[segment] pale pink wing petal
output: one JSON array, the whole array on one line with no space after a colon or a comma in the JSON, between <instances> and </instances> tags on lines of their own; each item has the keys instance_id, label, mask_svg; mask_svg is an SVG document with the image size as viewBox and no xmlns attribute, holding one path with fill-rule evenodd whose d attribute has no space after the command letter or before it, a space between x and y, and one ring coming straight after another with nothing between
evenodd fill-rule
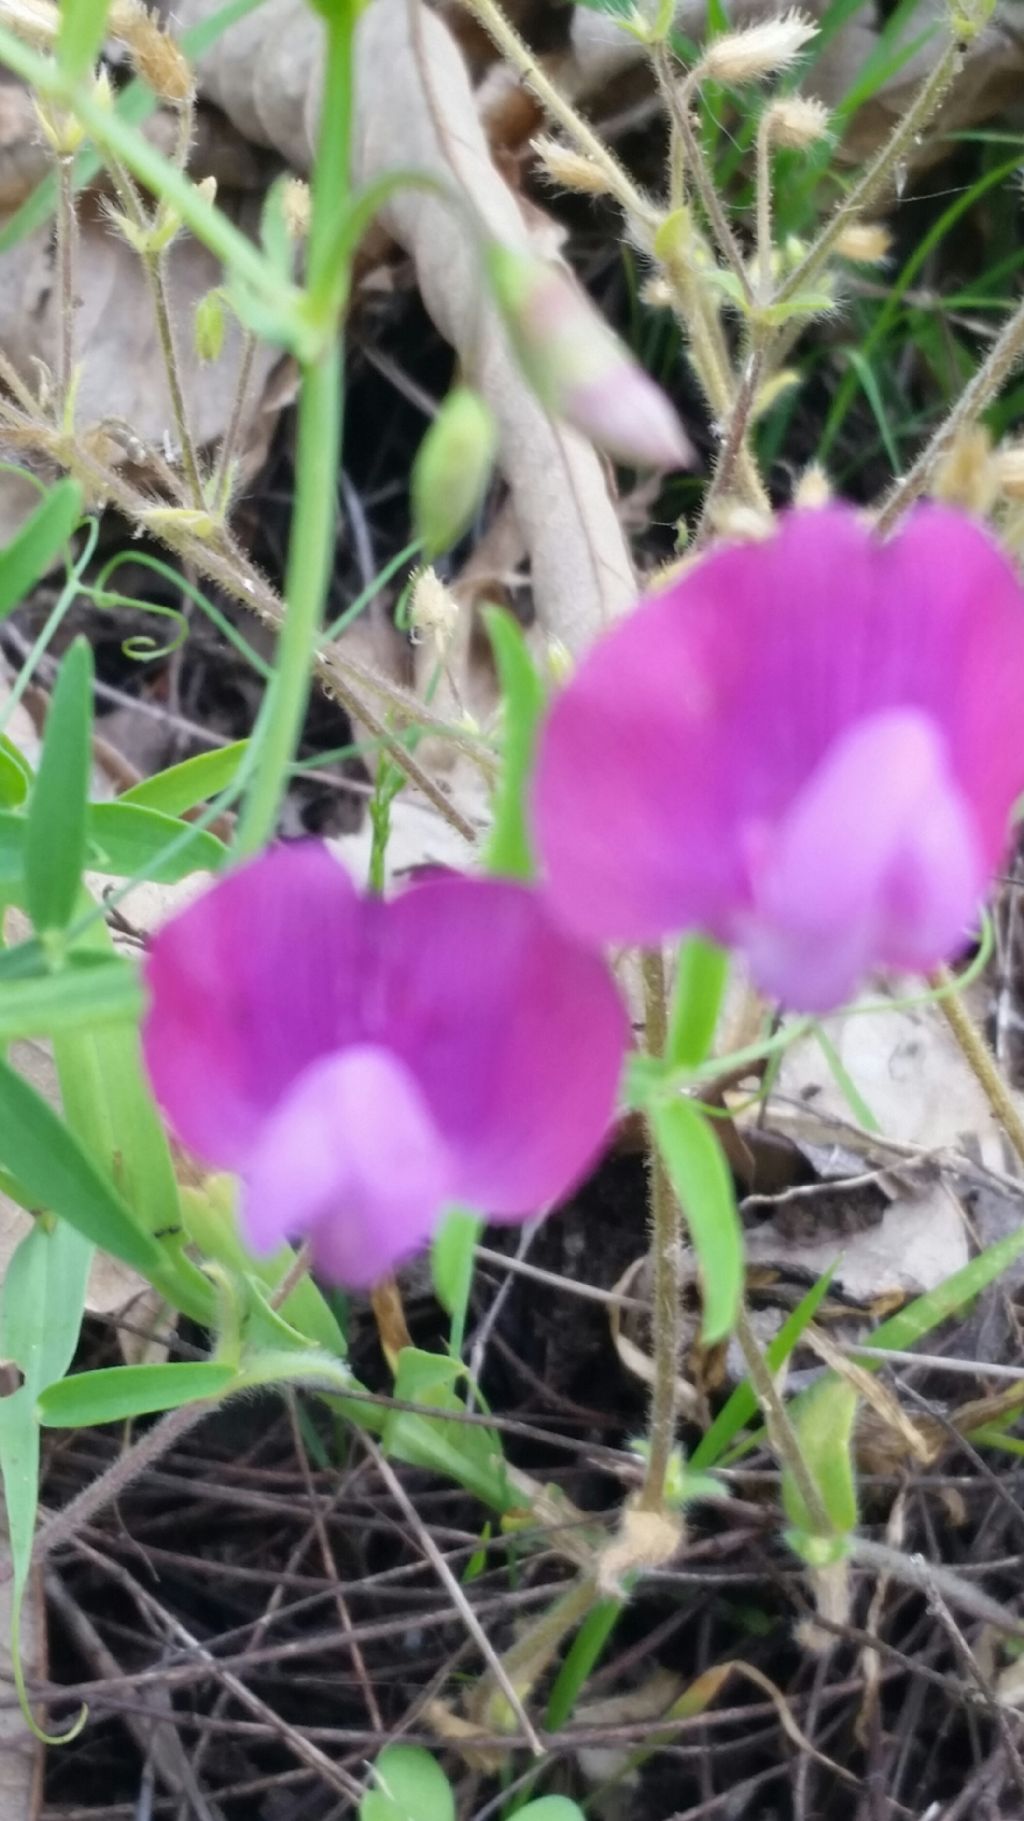
<instances>
[{"instance_id":1,"label":"pale pink wing petal","mask_svg":"<svg viewBox=\"0 0 1024 1821\"><path fill-rule=\"evenodd\" d=\"M985 876L978 845L962 795L951 778L942 737L931 717L914 708L865 715L838 738L778 826L751 840L750 867L753 905L737 929L757 985L795 1009L820 1012L846 999L871 965L929 965L961 944L976 911Z\"/></svg>"},{"instance_id":2,"label":"pale pink wing petal","mask_svg":"<svg viewBox=\"0 0 1024 1821\"><path fill-rule=\"evenodd\" d=\"M156 935L145 967L150 1003L143 1034L146 1062L157 1098L181 1140L208 1162L235 1169L243 1162L266 1116L309 1062L359 1034L358 1000L365 974L366 910L345 874L321 845L310 842L275 848L256 861L227 875Z\"/></svg>"},{"instance_id":3,"label":"pale pink wing petal","mask_svg":"<svg viewBox=\"0 0 1024 1821\"><path fill-rule=\"evenodd\" d=\"M369 1287L424 1245L452 1193L453 1163L413 1078L386 1050L360 1044L312 1064L300 1076L267 1122L246 1167L240 1213L246 1239L257 1252L272 1252L285 1238L310 1238L317 1267L328 1278L351 1287Z\"/></svg>"},{"instance_id":4,"label":"pale pink wing petal","mask_svg":"<svg viewBox=\"0 0 1024 1821\"><path fill-rule=\"evenodd\" d=\"M414 1075L458 1167L458 1196L495 1218L525 1218L567 1193L594 1161L609 1132L629 1029L624 1010L607 967L552 924L537 894L513 883L438 877L414 887L388 907L387 944L380 971L385 994L378 1032Z\"/></svg>"}]
</instances>

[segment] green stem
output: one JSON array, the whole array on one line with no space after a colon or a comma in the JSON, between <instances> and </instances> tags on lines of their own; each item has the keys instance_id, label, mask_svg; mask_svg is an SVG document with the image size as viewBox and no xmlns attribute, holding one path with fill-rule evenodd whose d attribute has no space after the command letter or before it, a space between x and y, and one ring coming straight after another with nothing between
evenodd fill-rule
<instances>
[{"instance_id":1,"label":"green stem","mask_svg":"<svg viewBox=\"0 0 1024 1821\"><path fill-rule=\"evenodd\" d=\"M239 857L253 853L272 838L288 772L297 750L311 689L314 648L320 627L333 563L336 504L336 480L341 438L341 344L304 370L299 409L294 499L285 587L286 610L278 644L275 673L265 701L251 786L239 825L235 849Z\"/></svg>"},{"instance_id":2,"label":"green stem","mask_svg":"<svg viewBox=\"0 0 1024 1821\"><path fill-rule=\"evenodd\" d=\"M236 849L239 856L253 853L272 837L288 773L295 756L310 695L316 642L321 629L333 562L337 479L342 437L342 359L340 341L336 336L320 357L304 366L299 409L294 497L285 585L286 613L279 640L275 673L263 710L252 783L239 826ZM340 309L348 288L347 269L331 270L335 224L347 205L350 191L355 5L347 4L334 11L327 21L326 76L313 181L308 263L308 294L322 306Z\"/></svg>"}]
</instances>

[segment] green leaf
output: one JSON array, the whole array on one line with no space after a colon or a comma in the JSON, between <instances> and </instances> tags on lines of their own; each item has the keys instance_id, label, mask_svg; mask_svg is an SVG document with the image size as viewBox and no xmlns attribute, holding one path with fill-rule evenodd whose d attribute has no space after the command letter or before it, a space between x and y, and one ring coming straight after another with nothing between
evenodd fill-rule
<instances>
[{"instance_id":1,"label":"green leaf","mask_svg":"<svg viewBox=\"0 0 1024 1821\"><path fill-rule=\"evenodd\" d=\"M213 1361L155 1363L85 1371L46 1385L39 1393L36 1404L39 1422L45 1427L80 1428L163 1412L202 1400L214 1400L225 1394L237 1376L235 1366Z\"/></svg>"},{"instance_id":2,"label":"green leaf","mask_svg":"<svg viewBox=\"0 0 1024 1821\"><path fill-rule=\"evenodd\" d=\"M691 1101L679 1098L652 1105L649 1115L656 1142L691 1236L700 1274L703 1303L702 1338L706 1345L726 1337L734 1325L743 1283L743 1246L732 1181L722 1149L708 1122Z\"/></svg>"},{"instance_id":3,"label":"green leaf","mask_svg":"<svg viewBox=\"0 0 1024 1821\"><path fill-rule=\"evenodd\" d=\"M434 1289L440 1303L451 1318L451 1349L456 1358L460 1354L473 1276L475 1247L485 1224L480 1217L467 1210L455 1207L447 1214L433 1240L431 1251L431 1270Z\"/></svg>"},{"instance_id":4,"label":"green leaf","mask_svg":"<svg viewBox=\"0 0 1024 1821\"><path fill-rule=\"evenodd\" d=\"M26 905L38 933L66 929L76 908L85 856L88 795L91 767L93 666L91 650L85 638L76 638L65 654L58 674L47 719L43 750L31 796L24 850Z\"/></svg>"},{"instance_id":5,"label":"green leaf","mask_svg":"<svg viewBox=\"0 0 1024 1821\"><path fill-rule=\"evenodd\" d=\"M84 1236L151 1277L160 1267L160 1253L153 1240L138 1227L125 1203L98 1170L75 1137L49 1105L6 1061L0 1061L0 1162L31 1196L34 1210L48 1210L62 1218Z\"/></svg>"},{"instance_id":6,"label":"green leaf","mask_svg":"<svg viewBox=\"0 0 1024 1821\"><path fill-rule=\"evenodd\" d=\"M456 1811L454 1795L447 1777L430 1753L419 1747L397 1744L384 1747L373 1767L375 1786L364 1794L359 1806L359 1821L455 1821Z\"/></svg>"},{"instance_id":7,"label":"green leaf","mask_svg":"<svg viewBox=\"0 0 1024 1821\"><path fill-rule=\"evenodd\" d=\"M26 801L33 779L33 772L24 757L7 735L0 733L0 808L16 808Z\"/></svg>"},{"instance_id":8,"label":"green leaf","mask_svg":"<svg viewBox=\"0 0 1024 1821\"><path fill-rule=\"evenodd\" d=\"M995 1243L933 1289L925 1293L880 1325L864 1342L865 1349L877 1347L902 1351L912 1348L916 1342L985 1289L1024 1251L1024 1224L1013 1233ZM857 1362L873 1370L872 1361L859 1354Z\"/></svg>"},{"instance_id":9,"label":"green leaf","mask_svg":"<svg viewBox=\"0 0 1024 1821\"><path fill-rule=\"evenodd\" d=\"M20 605L33 587L48 570L70 537L82 514L82 493L76 482L63 478L52 487L24 525L0 553L0 617L4 617Z\"/></svg>"},{"instance_id":10,"label":"green leaf","mask_svg":"<svg viewBox=\"0 0 1024 1821\"><path fill-rule=\"evenodd\" d=\"M513 1821L588 1821L584 1811L575 1801L560 1795L546 1795L528 1802L523 1806L514 1810Z\"/></svg>"},{"instance_id":11,"label":"green leaf","mask_svg":"<svg viewBox=\"0 0 1024 1821\"><path fill-rule=\"evenodd\" d=\"M13 1593L10 1646L16 1684L24 1711L29 1711L20 1658L20 1613L30 1567L38 1503L40 1437L34 1402L43 1385L67 1371L78 1341L93 1247L67 1223L39 1221L20 1243L10 1261L0 1291L0 1352L20 1368L24 1383L12 1394L0 1399L0 1459L7 1529L13 1568Z\"/></svg>"},{"instance_id":12,"label":"green leaf","mask_svg":"<svg viewBox=\"0 0 1024 1821\"><path fill-rule=\"evenodd\" d=\"M846 1535L856 1527L858 1512L853 1456L853 1432L859 1400L858 1393L848 1381L832 1374L816 1382L798 1401L790 1405L790 1413L802 1455L837 1537ZM782 1465L782 1504L795 1530L806 1535L814 1535L817 1528L787 1465Z\"/></svg>"},{"instance_id":13,"label":"green leaf","mask_svg":"<svg viewBox=\"0 0 1024 1821\"><path fill-rule=\"evenodd\" d=\"M130 788L118 798L119 806L134 805L172 817L177 817L218 795L233 782L250 747L249 740L241 740L226 746L202 753L166 769Z\"/></svg>"},{"instance_id":14,"label":"green leaf","mask_svg":"<svg viewBox=\"0 0 1024 1821\"><path fill-rule=\"evenodd\" d=\"M466 1407L453 1386L464 1370L457 1361L407 1346L400 1354L393 1394L397 1400L436 1407L440 1415L436 1419L397 1410L388 1411L381 1435L388 1454L409 1464L431 1468L474 1492L483 1502L499 1510L506 1510L514 1501L506 1480L498 1436L483 1425L444 1420L446 1413L460 1414Z\"/></svg>"},{"instance_id":15,"label":"green leaf","mask_svg":"<svg viewBox=\"0 0 1024 1821\"><path fill-rule=\"evenodd\" d=\"M92 806L88 822L90 846L89 865L96 870L147 879L156 883L174 884L198 870L217 870L227 858L227 846L208 831L184 823L155 809L120 800Z\"/></svg>"},{"instance_id":16,"label":"green leaf","mask_svg":"<svg viewBox=\"0 0 1024 1821\"><path fill-rule=\"evenodd\" d=\"M756 1394L748 1380L744 1379L736 1387L694 1450L688 1462L688 1470L695 1472L711 1467L719 1461L734 1438L757 1413L758 1405ZM766 1362L773 1372L778 1371L794 1351L807 1327L814 1317L831 1284L835 1269L833 1265L815 1284L786 1319L778 1333L766 1349Z\"/></svg>"},{"instance_id":17,"label":"green leaf","mask_svg":"<svg viewBox=\"0 0 1024 1821\"><path fill-rule=\"evenodd\" d=\"M36 976L0 982L0 1045L29 1036L54 1035L61 1032L94 1027L108 1022L131 1023L140 1016L145 998L135 967L120 958L92 965L71 963L56 974L49 971Z\"/></svg>"},{"instance_id":18,"label":"green leaf","mask_svg":"<svg viewBox=\"0 0 1024 1821\"><path fill-rule=\"evenodd\" d=\"M485 869L495 875L530 880L536 872L530 840L526 800L541 717L545 706L545 690L529 652L522 629L508 612L489 606L483 615L492 647L503 697L503 758L501 778L495 799L493 826L485 857Z\"/></svg>"},{"instance_id":19,"label":"green leaf","mask_svg":"<svg viewBox=\"0 0 1024 1821\"><path fill-rule=\"evenodd\" d=\"M57 43L58 62L65 73L75 79L86 76L93 68L104 43L109 0L61 0L60 21Z\"/></svg>"},{"instance_id":20,"label":"green leaf","mask_svg":"<svg viewBox=\"0 0 1024 1821\"><path fill-rule=\"evenodd\" d=\"M137 804L118 802L88 805L85 822L87 841L85 864L93 871L169 884L176 883L198 870L218 870L228 856L225 845L207 831ZM26 873L29 818L11 810L0 810L0 887L22 888Z\"/></svg>"},{"instance_id":21,"label":"green leaf","mask_svg":"<svg viewBox=\"0 0 1024 1821\"><path fill-rule=\"evenodd\" d=\"M726 951L702 937L694 936L685 939L680 946L670 1014L666 1059L671 1066L682 1069L696 1069L710 1053L728 978L729 957Z\"/></svg>"}]
</instances>

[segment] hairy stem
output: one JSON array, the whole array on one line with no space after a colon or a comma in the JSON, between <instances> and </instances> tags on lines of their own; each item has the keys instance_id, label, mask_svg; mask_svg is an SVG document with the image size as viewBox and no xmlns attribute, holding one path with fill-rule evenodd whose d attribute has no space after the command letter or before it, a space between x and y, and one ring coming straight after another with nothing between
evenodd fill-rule
<instances>
[{"instance_id":1,"label":"hairy stem","mask_svg":"<svg viewBox=\"0 0 1024 1821\"><path fill-rule=\"evenodd\" d=\"M780 289L776 301L787 302L811 285L824 266L845 226L875 206L891 185L908 150L937 111L959 71L962 57L962 44L951 40L886 141L829 219L803 259Z\"/></svg>"},{"instance_id":2,"label":"hairy stem","mask_svg":"<svg viewBox=\"0 0 1024 1821\"><path fill-rule=\"evenodd\" d=\"M752 1326L745 1305L741 1301L735 1332L750 1378L764 1417L769 1439L779 1463L789 1470L812 1524L819 1535L826 1537L832 1533L833 1528L817 1485L806 1464L797 1435Z\"/></svg>"},{"instance_id":3,"label":"hairy stem","mask_svg":"<svg viewBox=\"0 0 1024 1821\"><path fill-rule=\"evenodd\" d=\"M507 1685L514 1689L519 1701L528 1699L539 1679L547 1670L569 1632L584 1621L600 1596L596 1574L585 1570L543 1613L539 1619L522 1631L500 1660ZM483 1724L500 1726L503 1715L494 1712L495 1700L507 1700L493 1674L484 1679L473 1701Z\"/></svg>"},{"instance_id":4,"label":"hairy stem","mask_svg":"<svg viewBox=\"0 0 1024 1821\"><path fill-rule=\"evenodd\" d=\"M680 85L675 81L671 53L663 43L655 48L654 61L660 92L685 156L685 165L701 202L720 252L736 277L746 302L752 303L753 299L748 274L741 250L733 232L702 146L693 125L691 107L696 95L695 72Z\"/></svg>"},{"instance_id":5,"label":"hairy stem","mask_svg":"<svg viewBox=\"0 0 1024 1821\"><path fill-rule=\"evenodd\" d=\"M238 442L258 345L256 336L249 330L245 331L228 424L221 442L210 490L211 507L215 513L226 512L229 502L231 467Z\"/></svg>"},{"instance_id":6,"label":"hairy stem","mask_svg":"<svg viewBox=\"0 0 1024 1821\"><path fill-rule=\"evenodd\" d=\"M197 456L189 425L167 288L165 255L146 249L140 256L151 298L173 417L190 503L197 512L204 508L203 485ZM110 159L108 167L122 210L144 244L152 224L130 173L117 159Z\"/></svg>"},{"instance_id":7,"label":"hairy stem","mask_svg":"<svg viewBox=\"0 0 1024 1821\"><path fill-rule=\"evenodd\" d=\"M42 1525L35 1540L33 1558L37 1562L74 1537L79 1530L122 1494L141 1474L195 1426L220 1406L219 1399L184 1405L166 1414L127 1449L101 1474L91 1481L65 1506Z\"/></svg>"},{"instance_id":8,"label":"hairy stem","mask_svg":"<svg viewBox=\"0 0 1024 1821\"><path fill-rule=\"evenodd\" d=\"M652 1131L649 1127L649 1214L653 1271L653 1349L654 1375L648 1425L648 1451L644 1479L637 1501L638 1510L661 1513L665 1508L665 1484L675 1444L678 1415L678 1370L681 1345L681 1233L680 1210ZM644 953L642 964L648 1055L660 1059L665 1053L668 1030L665 968L660 949Z\"/></svg>"},{"instance_id":9,"label":"hairy stem","mask_svg":"<svg viewBox=\"0 0 1024 1821\"><path fill-rule=\"evenodd\" d=\"M78 226L74 179L74 158L61 154L57 159L56 253L58 295L60 300L60 316L57 373L57 422L64 424L70 402L74 370L75 278Z\"/></svg>"},{"instance_id":10,"label":"hairy stem","mask_svg":"<svg viewBox=\"0 0 1024 1821\"><path fill-rule=\"evenodd\" d=\"M983 362L965 388L954 407L905 475L896 482L883 504L876 522L881 531L890 530L902 512L925 491L938 465L961 431L974 423L1024 356L1024 307L1022 303L1009 318Z\"/></svg>"},{"instance_id":11,"label":"hairy stem","mask_svg":"<svg viewBox=\"0 0 1024 1821\"><path fill-rule=\"evenodd\" d=\"M764 346L759 340L749 349L742 371L739 390L728 418L727 427L711 482L704 499L701 516L691 548L697 551L715 530L715 507L728 496L733 484L737 468L745 452L752 463L747 441L764 362Z\"/></svg>"},{"instance_id":12,"label":"hairy stem","mask_svg":"<svg viewBox=\"0 0 1024 1821\"><path fill-rule=\"evenodd\" d=\"M635 186L622 166L601 139L549 79L497 0L463 0L463 4L475 16L499 51L518 72L547 114L559 124L583 154L598 166L609 189L627 215L652 228L657 226L659 213L654 204Z\"/></svg>"},{"instance_id":13,"label":"hairy stem","mask_svg":"<svg viewBox=\"0 0 1024 1821\"><path fill-rule=\"evenodd\" d=\"M756 227L758 274L758 298L762 305L767 305L771 300L773 288L773 257L771 131L769 113L765 108L759 121L756 140Z\"/></svg>"}]
</instances>

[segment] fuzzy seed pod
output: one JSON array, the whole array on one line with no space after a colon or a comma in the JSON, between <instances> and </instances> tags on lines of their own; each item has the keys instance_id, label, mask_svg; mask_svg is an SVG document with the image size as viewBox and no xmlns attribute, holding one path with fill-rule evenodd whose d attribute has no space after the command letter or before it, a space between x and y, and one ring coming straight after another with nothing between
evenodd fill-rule
<instances>
[{"instance_id":1,"label":"fuzzy seed pod","mask_svg":"<svg viewBox=\"0 0 1024 1821\"><path fill-rule=\"evenodd\" d=\"M806 149L828 136L830 115L824 104L814 98L800 95L780 97L769 106L765 119L765 126L773 144L779 147L800 150Z\"/></svg>"},{"instance_id":2,"label":"fuzzy seed pod","mask_svg":"<svg viewBox=\"0 0 1024 1821\"><path fill-rule=\"evenodd\" d=\"M790 66L818 30L817 24L797 9L719 38L706 47L699 69L702 76L731 85L739 85L764 79Z\"/></svg>"},{"instance_id":3,"label":"fuzzy seed pod","mask_svg":"<svg viewBox=\"0 0 1024 1821\"><path fill-rule=\"evenodd\" d=\"M531 141L531 148L536 155L546 177L555 184L567 190L593 195L604 195L608 193L607 179L595 162L550 137L541 136Z\"/></svg>"},{"instance_id":4,"label":"fuzzy seed pod","mask_svg":"<svg viewBox=\"0 0 1024 1821\"><path fill-rule=\"evenodd\" d=\"M835 250L842 257L859 264L879 264L887 258L892 244L892 236L883 224L863 221L852 221L842 229L835 243Z\"/></svg>"}]
</instances>

